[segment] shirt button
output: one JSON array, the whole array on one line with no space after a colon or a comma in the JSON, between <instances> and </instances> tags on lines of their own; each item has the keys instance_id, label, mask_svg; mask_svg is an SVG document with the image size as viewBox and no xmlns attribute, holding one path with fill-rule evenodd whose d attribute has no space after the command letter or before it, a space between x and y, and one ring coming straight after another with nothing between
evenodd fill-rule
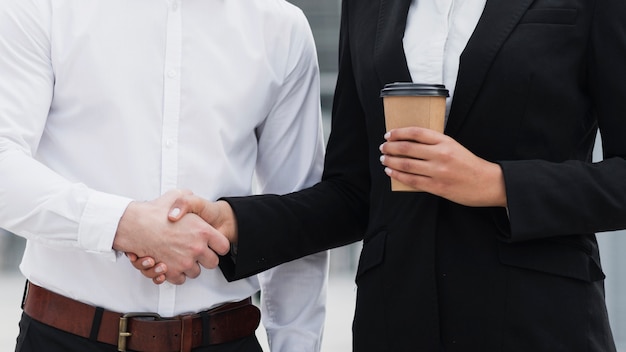
<instances>
[{"instance_id":1,"label":"shirt button","mask_svg":"<svg viewBox=\"0 0 626 352\"><path fill-rule=\"evenodd\" d=\"M174 69L167 71L167 75L169 78L173 78L176 77L177 73L176 70L172 70Z\"/></svg>"}]
</instances>

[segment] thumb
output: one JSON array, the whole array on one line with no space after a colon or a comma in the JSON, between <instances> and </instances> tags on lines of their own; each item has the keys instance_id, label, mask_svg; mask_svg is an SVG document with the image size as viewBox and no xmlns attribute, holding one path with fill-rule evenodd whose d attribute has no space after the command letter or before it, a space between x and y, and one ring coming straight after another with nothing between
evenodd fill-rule
<instances>
[{"instance_id":1,"label":"thumb","mask_svg":"<svg viewBox=\"0 0 626 352\"><path fill-rule=\"evenodd\" d=\"M186 195L175 200L170 209L168 216L169 220L174 222L180 220L184 215L188 213L192 213L200 215L206 210L207 205L209 202L200 197L193 195ZM206 218L205 221L209 221Z\"/></svg>"}]
</instances>

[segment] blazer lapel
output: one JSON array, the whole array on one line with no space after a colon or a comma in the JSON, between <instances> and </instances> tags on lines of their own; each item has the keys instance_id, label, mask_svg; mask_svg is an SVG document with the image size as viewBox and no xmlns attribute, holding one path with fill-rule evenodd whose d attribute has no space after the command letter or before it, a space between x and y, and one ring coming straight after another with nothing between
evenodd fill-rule
<instances>
[{"instance_id":1,"label":"blazer lapel","mask_svg":"<svg viewBox=\"0 0 626 352\"><path fill-rule=\"evenodd\" d=\"M408 10L412 0L380 0L379 12L375 42L374 56L376 71L381 82L381 86L388 83L397 82L410 82L411 79L407 64L402 42L406 25Z\"/></svg>"},{"instance_id":2,"label":"blazer lapel","mask_svg":"<svg viewBox=\"0 0 626 352\"><path fill-rule=\"evenodd\" d=\"M485 8L476 28L460 58L459 72L449 117L446 127L446 134L453 135L458 131L471 108L473 102L496 55L533 0L487 0Z\"/></svg>"}]
</instances>

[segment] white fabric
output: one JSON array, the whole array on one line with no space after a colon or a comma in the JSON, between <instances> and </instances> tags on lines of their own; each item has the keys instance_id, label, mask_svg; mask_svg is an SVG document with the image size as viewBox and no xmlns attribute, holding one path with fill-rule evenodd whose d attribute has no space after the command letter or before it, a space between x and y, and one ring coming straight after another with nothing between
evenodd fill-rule
<instances>
[{"instance_id":1,"label":"white fabric","mask_svg":"<svg viewBox=\"0 0 626 352\"><path fill-rule=\"evenodd\" d=\"M476 26L486 4L486 0L412 0L407 19L406 27L403 39L403 45L412 81L418 83L444 84L450 93L447 103L446 117L448 114L455 88L459 65L459 58Z\"/></svg>"},{"instance_id":2,"label":"white fabric","mask_svg":"<svg viewBox=\"0 0 626 352\"><path fill-rule=\"evenodd\" d=\"M210 200L227 195L246 195L253 192L253 179L258 179L258 192L285 193L317 183L322 172L323 142L319 101L319 75L313 38L302 11L282 0L133 0L0 0L0 203L0 226L29 239L20 270L33 282L70 297L120 312L144 311L169 316L206 309L221 303L246 298L263 286L263 317L273 351L319 351L324 314L328 253L321 253L280 267L258 277L227 283L219 270L204 270L198 279L189 279L183 286L153 284L130 265L126 257L110 249L119 219L130 200L151 200L173 188L187 188Z\"/></svg>"}]
</instances>

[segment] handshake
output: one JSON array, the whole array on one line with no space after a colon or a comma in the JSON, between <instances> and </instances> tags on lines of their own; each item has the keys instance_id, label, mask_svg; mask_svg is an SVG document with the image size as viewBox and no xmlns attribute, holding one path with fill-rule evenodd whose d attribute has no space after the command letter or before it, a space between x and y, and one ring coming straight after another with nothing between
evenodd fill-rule
<instances>
[{"instance_id":1,"label":"handshake","mask_svg":"<svg viewBox=\"0 0 626 352\"><path fill-rule=\"evenodd\" d=\"M201 270L200 266L210 269L216 268L219 263L219 256L229 253L231 243L236 243L237 227L233 211L228 203L224 201L211 202L195 195L191 191L173 190L154 200L145 202L131 202L120 220L113 244L115 250L126 253L134 267L158 285L166 281L175 284L183 284L187 277L194 278L200 275Z\"/></svg>"}]
</instances>

